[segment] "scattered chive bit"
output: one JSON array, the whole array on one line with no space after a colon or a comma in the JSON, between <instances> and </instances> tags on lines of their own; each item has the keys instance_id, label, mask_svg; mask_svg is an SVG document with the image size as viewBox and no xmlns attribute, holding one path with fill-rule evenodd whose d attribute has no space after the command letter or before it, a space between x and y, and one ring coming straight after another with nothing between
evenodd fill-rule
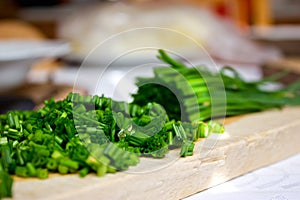
<instances>
[{"instance_id":1,"label":"scattered chive bit","mask_svg":"<svg viewBox=\"0 0 300 200\"><path fill-rule=\"evenodd\" d=\"M6 197L12 197L12 190L13 180L8 171L3 168L2 163L0 163L0 199Z\"/></svg>"},{"instance_id":2,"label":"scattered chive bit","mask_svg":"<svg viewBox=\"0 0 300 200\"><path fill-rule=\"evenodd\" d=\"M136 84L139 87L137 93L132 95L135 103L139 105L146 105L150 99L154 102L158 103L163 106L171 119L187 121L201 120L205 121L219 117L239 115L247 113L261 111L272 108L280 108L286 105L300 105L300 80L288 86L275 90L270 90L265 86L269 83L279 83L276 81L289 73L284 72L276 74L258 81L250 82L244 81L237 71L229 67L224 67L218 72L214 72L210 71L203 66L191 67L186 66L182 63L172 58L163 50L159 50L159 54L158 58L170 66L168 67L160 67L154 68L154 77L146 78L138 76Z\"/></svg>"},{"instance_id":3,"label":"scattered chive bit","mask_svg":"<svg viewBox=\"0 0 300 200\"><path fill-rule=\"evenodd\" d=\"M118 102L103 96L84 96L79 94L71 93L63 100L55 102L53 98L44 102L44 107L35 111L13 111L0 115L0 192L2 198L11 196L12 179L9 174L24 177L36 177L42 179L48 178L48 172L64 174L77 173L81 178L92 172L98 176L103 176L108 173L126 170L130 167L138 164L140 156L163 158L170 148L181 148L180 156L185 157L193 154L194 141L200 138L208 136L213 127L222 127L222 125L217 126L213 123L194 122L192 123L176 121L168 116L163 107L156 103L147 103L144 107L132 103Z\"/></svg>"}]
</instances>

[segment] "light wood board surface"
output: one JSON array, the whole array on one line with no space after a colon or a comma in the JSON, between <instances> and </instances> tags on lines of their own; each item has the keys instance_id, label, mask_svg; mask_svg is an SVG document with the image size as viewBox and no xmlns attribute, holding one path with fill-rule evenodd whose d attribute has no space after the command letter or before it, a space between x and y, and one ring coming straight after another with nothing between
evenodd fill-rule
<instances>
[{"instance_id":1,"label":"light wood board surface","mask_svg":"<svg viewBox=\"0 0 300 200\"><path fill-rule=\"evenodd\" d=\"M300 108L286 108L282 110L274 110L242 116L238 118L226 125L226 133L223 135L213 135L208 139L202 140L196 143L193 157L178 158L178 151L171 151L166 158L158 160L152 159L142 159L140 164L126 172L121 172L114 174L110 174L100 178L92 174L84 178L79 178L78 175L64 175L66 176L54 175L47 180L29 179L16 179L13 188L14 199L26 200L27 199L59 199L63 200L68 199L128 199L132 200L137 199L141 199L145 200L150 199L180 199L201 191L208 188L224 182L258 168L268 165L300 152Z\"/></svg>"}]
</instances>

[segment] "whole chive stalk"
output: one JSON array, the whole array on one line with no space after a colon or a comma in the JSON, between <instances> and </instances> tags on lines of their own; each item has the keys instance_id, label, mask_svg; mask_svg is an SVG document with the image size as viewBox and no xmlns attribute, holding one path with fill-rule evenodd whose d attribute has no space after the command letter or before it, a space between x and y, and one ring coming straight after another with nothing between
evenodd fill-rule
<instances>
[{"instance_id":1,"label":"whole chive stalk","mask_svg":"<svg viewBox=\"0 0 300 200\"><path fill-rule=\"evenodd\" d=\"M238 72L231 68L226 66L219 72L211 72L206 69L198 67L191 68L186 66L182 63L172 58L164 50L159 50L159 54L158 58L164 62L170 65L170 67L159 67L154 69L154 78L137 78L138 93L132 95L134 99L134 103L141 105L145 105L150 99L164 106L167 112L173 119L180 120L182 116L187 116L183 119L187 121L206 120L218 117L223 117L225 114L229 116L261 111L272 108L279 108L288 105L300 105L300 97L299 93L300 85L300 81L278 90L273 91L269 91L262 89L262 85L268 82L274 82L288 73L282 73L254 82L247 82L242 79ZM183 105L183 109L179 108Z\"/></svg>"}]
</instances>

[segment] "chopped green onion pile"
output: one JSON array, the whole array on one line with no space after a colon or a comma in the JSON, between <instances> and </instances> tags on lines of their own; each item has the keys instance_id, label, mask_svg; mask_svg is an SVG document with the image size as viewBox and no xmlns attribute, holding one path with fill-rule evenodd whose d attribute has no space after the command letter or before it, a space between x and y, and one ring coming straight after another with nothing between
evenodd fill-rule
<instances>
[{"instance_id":1,"label":"chopped green onion pile","mask_svg":"<svg viewBox=\"0 0 300 200\"><path fill-rule=\"evenodd\" d=\"M154 69L155 76L151 78L138 78L136 85L139 87L137 93L132 95L134 99L134 103L141 105L145 105L149 100L158 103L164 107L170 118L178 120L190 121L199 120L208 120L218 117L238 115L247 113L260 111L272 108L279 108L286 105L300 105L300 81L283 88L271 91L266 89L265 86L268 83L276 83L277 79L288 73L283 73L272 76L259 81L251 82L244 81L236 71L229 67L222 68L220 72L212 72L202 67L188 67L179 61L172 59L164 50L159 50L160 55L157 57L170 66L168 67L158 67ZM181 119L182 115L186 118Z\"/></svg>"},{"instance_id":2,"label":"chopped green onion pile","mask_svg":"<svg viewBox=\"0 0 300 200\"><path fill-rule=\"evenodd\" d=\"M54 172L62 174L77 173L82 177L92 172L99 176L125 170L139 162L139 156L148 156L158 158L164 157L170 148L182 148L179 155L183 157L193 155L194 140L206 137L212 132L224 132L223 126L215 122L204 123L199 121L191 123L176 121L170 118L162 107L155 103L147 103L144 107L131 103L117 102L103 96L85 96L70 93L64 100L56 102L52 99L45 101L45 106L37 111L11 111L0 116L0 150L1 154L0 171L0 197L6 197L11 196L12 179L9 174L25 177L36 177L43 179L48 178L48 172Z\"/></svg>"}]
</instances>

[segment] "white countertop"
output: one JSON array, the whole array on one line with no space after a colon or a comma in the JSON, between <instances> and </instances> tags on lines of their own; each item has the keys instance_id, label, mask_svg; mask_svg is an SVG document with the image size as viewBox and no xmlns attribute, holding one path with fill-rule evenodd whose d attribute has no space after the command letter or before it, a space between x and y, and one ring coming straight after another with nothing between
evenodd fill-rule
<instances>
[{"instance_id":1,"label":"white countertop","mask_svg":"<svg viewBox=\"0 0 300 200\"><path fill-rule=\"evenodd\" d=\"M254 171L209 189L196 194L185 199L186 200L233 200L237 199L248 200L298 200L300 195L300 154L299 154L274 164Z\"/></svg>"}]
</instances>

